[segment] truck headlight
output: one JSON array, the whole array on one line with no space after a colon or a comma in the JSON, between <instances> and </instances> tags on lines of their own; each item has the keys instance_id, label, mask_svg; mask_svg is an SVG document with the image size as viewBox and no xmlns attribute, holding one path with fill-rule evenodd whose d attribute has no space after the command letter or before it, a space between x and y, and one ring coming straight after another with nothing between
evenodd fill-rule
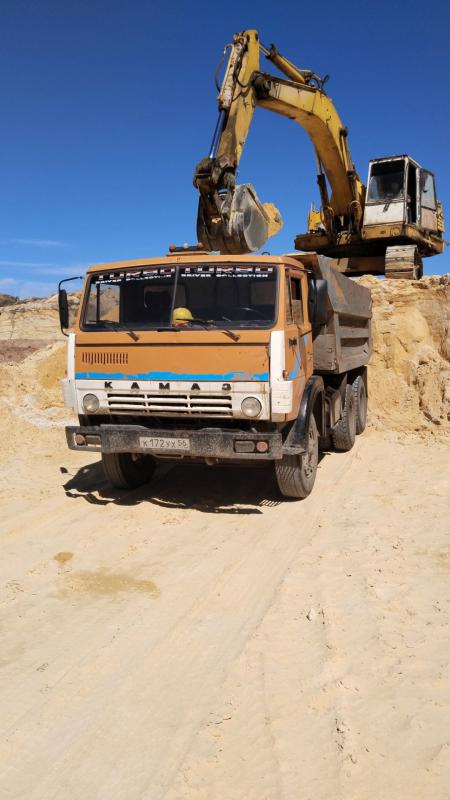
<instances>
[{"instance_id":1,"label":"truck headlight","mask_svg":"<svg viewBox=\"0 0 450 800\"><path fill-rule=\"evenodd\" d=\"M93 394L86 394L83 398L82 402L84 411L88 413L95 413L98 409L100 404L97 396Z\"/></svg>"},{"instance_id":2,"label":"truck headlight","mask_svg":"<svg viewBox=\"0 0 450 800\"><path fill-rule=\"evenodd\" d=\"M259 416L262 410L262 406L260 402L257 398L251 397L247 397L242 401L241 406L242 413L246 416L252 418Z\"/></svg>"}]
</instances>

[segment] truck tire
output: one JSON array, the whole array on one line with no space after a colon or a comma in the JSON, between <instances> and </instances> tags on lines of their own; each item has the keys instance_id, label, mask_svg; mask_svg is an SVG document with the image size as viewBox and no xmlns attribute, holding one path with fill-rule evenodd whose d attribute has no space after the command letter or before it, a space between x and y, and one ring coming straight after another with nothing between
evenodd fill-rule
<instances>
[{"instance_id":1,"label":"truck tire","mask_svg":"<svg viewBox=\"0 0 450 800\"><path fill-rule=\"evenodd\" d=\"M154 460L150 457L132 453L102 453L102 461L104 470L106 477L113 486L120 489L128 489L135 488L148 482L151 478L155 467Z\"/></svg>"},{"instance_id":2,"label":"truck tire","mask_svg":"<svg viewBox=\"0 0 450 800\"><path fill-rule=\"evenodd\" d=\"M355 402L356 424L356 434L360 434L365 430L367 418L367 395L365 383L362 376L358 376L353 382L352 386Z\"/></svg>"},{"instance_id":3,"label":"truck tire","mask_svg":"<svg viewBox=\"0 0 450 800\"><path fill-rule=\"evenodd\" d=\"M298 499L303 499L309 495L314 485L316 476L318 460L318 432L314 416L311 412L308 425L308 449L306 453L295 455L286 455L280 460L275 462L275 473L279 489L283 496Z\"/></svg>"},{"instance_id":4,"label":"truck tire","mask_svg":"<svg viewBox=\"0 0 450 800\"><path fill-rule=\"evenodd\" d=\"M341 418L336 424L332 430L332 437L334 448L339 451L345 452L350 450L354 445L356 434L356 403L352 384L346 384L344 404Z\"/></svg>"}]
</instances>

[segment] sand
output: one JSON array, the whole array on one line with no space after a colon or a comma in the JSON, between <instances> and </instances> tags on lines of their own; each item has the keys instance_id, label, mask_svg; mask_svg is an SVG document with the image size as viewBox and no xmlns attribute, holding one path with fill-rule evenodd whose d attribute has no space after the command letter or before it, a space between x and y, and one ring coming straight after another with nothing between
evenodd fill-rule
<instances>
[{"instance_id":1,"label":"sand","mask_svg":"<svg viewBox=\"0 0 450 800\"><path fill-rule=\"evenodd\" d=\"M160 467L151 485L128 493L113 490L105 481L98 457L66 450L63 425L69 420L56 381L64 373L64 346L57 342L17 363L3 364L0 376L0 527L4 552L0 565L0 676L0 796L6 800L142 800L330 800L448 800L450 781L450 454L446 394L448 308L435 301L447 286L407 289L409 304L402 300L400 281L376 298L375 349L370 375L371 423L349 454L327 454L321 461L314 493L303 503L281 501L270 470Z\"/></svg>"},{"instance_id":2,"label":"sand","mask_svg":"<svg viewBox=\"0 0 450 800\"><path fill-rule=\"evenodd\" d=\"M371 288L373 302L373 354L370 364L370 385L372 422L382 430L421 431L446 436L450 435L450 275L428 277L414 283L403 280L393 281L381 281L368 275L360 281Z\"/></svg>"}]
</instances>

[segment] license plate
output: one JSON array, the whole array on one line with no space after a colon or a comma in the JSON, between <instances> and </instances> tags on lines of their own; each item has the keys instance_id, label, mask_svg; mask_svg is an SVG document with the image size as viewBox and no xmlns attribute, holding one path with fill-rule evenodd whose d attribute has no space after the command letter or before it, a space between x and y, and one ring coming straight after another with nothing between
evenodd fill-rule
<instances>
[{"instance_id":1,"label":"license plate","mask_svg":"<svg viewBox=\"0 0 450 800\"><path fill-rule=\"evenodd\" d=\"M140 447L144 449L157 450L178 450L186 451L190 450L190 442L188 438L148 437L146 436L139 438Z\"/></svg>"}]
</instances>

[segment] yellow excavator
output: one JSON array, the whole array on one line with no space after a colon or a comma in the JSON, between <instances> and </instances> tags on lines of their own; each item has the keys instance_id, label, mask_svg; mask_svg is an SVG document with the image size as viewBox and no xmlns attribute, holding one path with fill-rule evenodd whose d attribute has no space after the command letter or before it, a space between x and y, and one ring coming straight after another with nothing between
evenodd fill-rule
<instances>
[{"instance_id":1,"label":"yellow excavator","mask_svg":"<svg viewBox=\"0 0 450 800\"><path fill-rule=\"evenodd\" d=\"M444 221L441 205L436 196L434 175L405 154L370 160L367 187L361 181L350 154L347 129L342 123L332 101L323 88L329 76L322 79L311 70L299 69L272 46L266 49L255 30L247 30L236 34L223 53L230 53L218 97L219 115L208 157L201 160L195 169L194 184L200 193L197 224L198 239L209 250L227 254L239 254L255 252L263 247L268 238L278 232L282 224L281 216L273 204L261 203L252 184L236 184L236 174L255 108L260 107L294 120L305 129L312 141L317 159L320 210L312 209L308 216L308 231L295 237L295 248L300 251L315 252L332 258L337 269L347 274L384 274L388 277L416 279L422 276L422 258L443 252ZM259 70L260 52L288 78L286 80Z\"/></svg>"}]
</instances>

